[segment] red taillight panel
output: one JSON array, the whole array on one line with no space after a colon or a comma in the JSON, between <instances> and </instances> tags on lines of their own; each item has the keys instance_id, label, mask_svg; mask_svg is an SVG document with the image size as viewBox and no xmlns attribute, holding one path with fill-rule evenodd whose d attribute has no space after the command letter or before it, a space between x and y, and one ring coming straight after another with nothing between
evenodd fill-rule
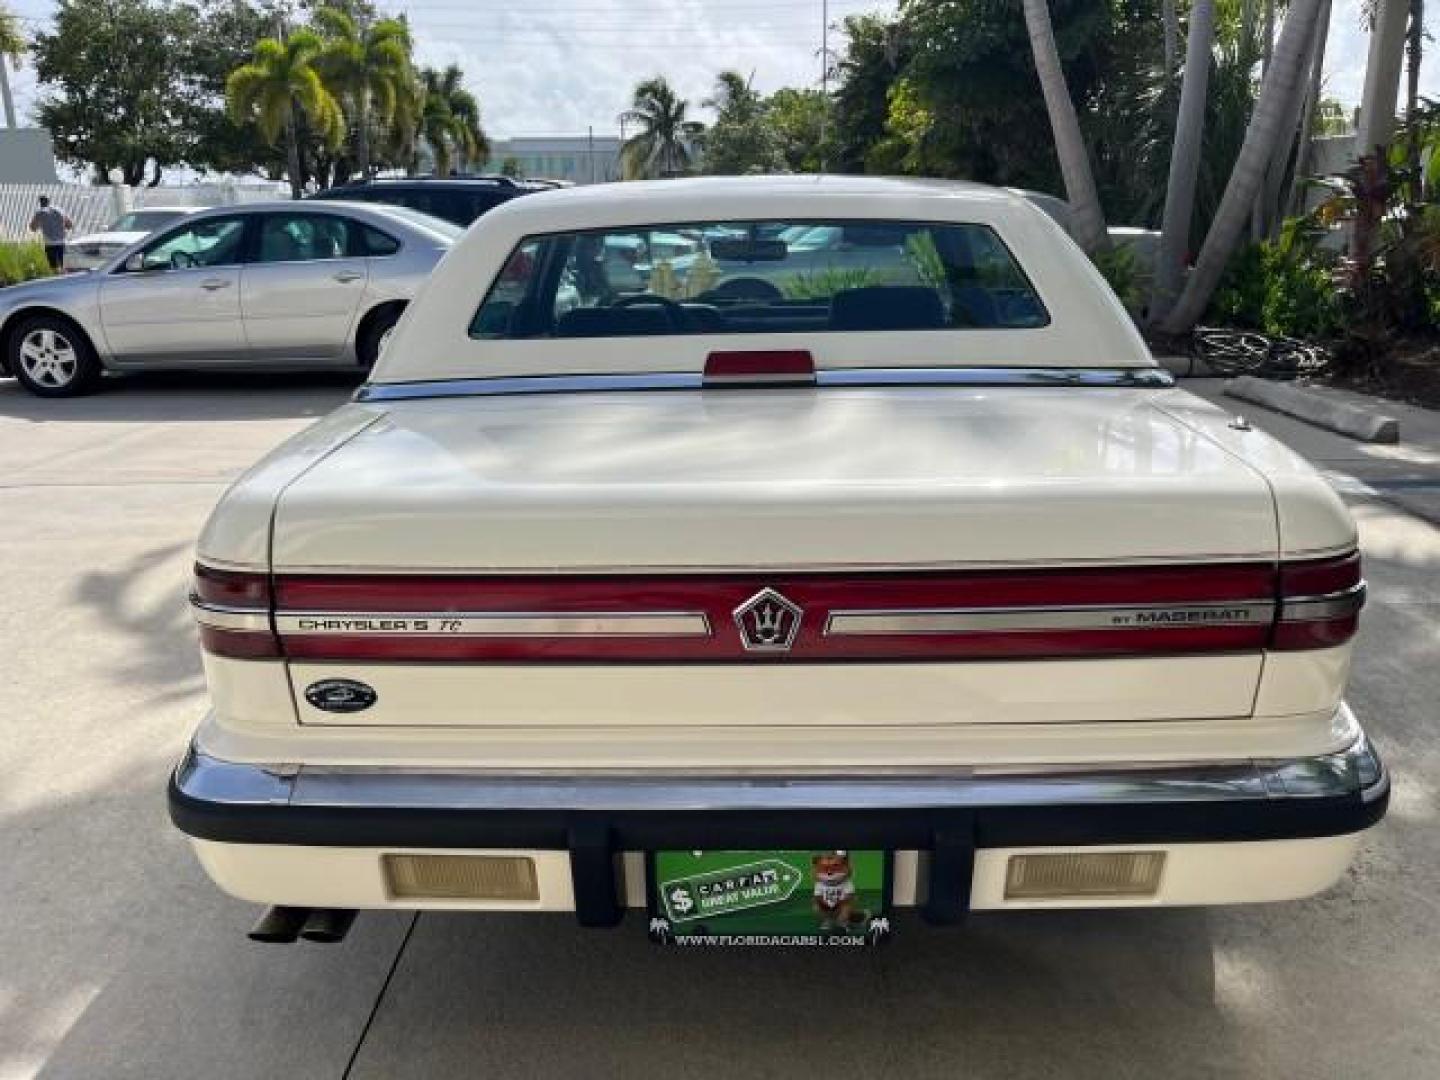
<instances>
[{"instance_id":1,"label":"red taillight panel","mask_svg":"<svg viewBox=\"0 0 1440 1080\"><path fill-rule=\"evenodd\" d=\"M941 660L1179 654L1327 648L1352 638L1364 593L1357 554L1338 558L1285 564L1252 563L989 571L711 575L277 575L272 583L268 576L196 567L196 608L206 650L228 657L465 662L655 662Z\"/></svg>"},{"instance_id":2,"label":"red taillight panel","mask_svg":"<svg viewBox=\"0 0 1440 1080\"><path fill-rule=\"evenodd\" d=\"M272 597L270 577L267 573L231 571L195 564L192 608L199 627L202 648L213 655L241 659L280 658L283 654L271 620Z\"/></svg>"},{"instance_id":3,"label":"red taillight panel","mask_svg":"<svg viewBox=\"0 0 1440 1080\"><path fill-rule=\"evenodd\" d=\"M194 594L202 603L228 607L268 610L271 602L270 578L268 574L262 573L224 570L197 563L194 568Z\"/></svg>"},{"instance_id":4,"label":"red taillight panel","mask_svg":"<svg viewBox=\"0 0 1440 1080\"><path fill-rule=\"evenodd\" d=\"M1274 567L1269 564L1217 564L1205 566L860 574L573 576L399 576L281 575L276 578L277 622L286 654L294 658L465 661L564 661L917 660L1250 651L1266 647L1274 610ZM781 650L749 643L735 614L763 590L772 590L800 612L792 640ZM636 619L633 633L622 618Z\"/></svg>"},{"instance_id":5,"label":"red taillight panel","mask_svg":"<svg viewBox=\"0 0 1440 1080\"><path fill-rule=\"evenodd\" d=\"M225 630L202 624L199 629L202 648L213 655L235 659L277 659L283 656L279 639L271 631L237 631Z\"/></svg>"},{"instance_id":6,"label":"red taillight panel","mask_svg":"<svg viewBox=\"0 0 1440 1080\"><path fill-rule=\"evenodd\" d=\"M1358 551L1336 558L1282 564L1279 572L1280 590L1283 597L1322 596L1342 592L1358 585L1362 582L1361 559Z\"/></svg>"},{"instance_id":7,"label":"red taillight panel","mask_svg":"<svg viewBox=\"0 0 1440 1080\"><path fill-rule=\"evenodd\" d=\"M1196 567L1142 567L1017 571L842 573L756 575L410 576L279 575L276 579L276 605L282 610L394 612L445 611L567 611L684 610L717 607L727 613L762 588L773 588L800 604L826 609L1138 604L1268 599L1274 591L1273 567L1267 564L1222 564Z\"/></svg>"},{"instance_id":8,"label":"red taillight panel","mask_svg":"<svg viewBox=\"0 0 1440 1080\"><path fill-rule=\"evenodd\" d=\"M1279 651L1324 648L1343 644L1353 638L1358 628L1358 616L1366 598L1359 552L1353 552L1339 558L1284 564L1279 571L1280 611L1271 646Z\"/></svg>"}]
</instances>

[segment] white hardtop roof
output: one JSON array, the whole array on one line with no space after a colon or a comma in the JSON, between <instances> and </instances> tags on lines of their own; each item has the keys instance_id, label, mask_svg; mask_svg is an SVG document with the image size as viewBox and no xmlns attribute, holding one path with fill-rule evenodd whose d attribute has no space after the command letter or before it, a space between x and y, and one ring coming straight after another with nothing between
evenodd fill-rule
<instances>
[{"instance_id":1,"label":"white hardtop roof","mask_svg":"<svg viewBox=\"0 0 1440 1080\"><path fill-rule=\"evenodd\" d=\"M777 176L712 177L609 183L549 190L511 200L487 214L486 219L524 220L531 231L674 222L767 219L802 216L987 221L997 215L1029 208L1024 199L1002 189L955 181L839 175L781 175Z\"/></svg>"},{"instance_id":2,"label":"white hardtop roof","mask_svg":"<svg viewBox=\"0 0 1440 1080\"><path fill-rule=\"evenodd\" d=\"M1136 329L1100 274L1059 225L1022 195L989 186L940 180L833 175L788 175L680 179L581 186L537 193L510 200L482 216L448 254L413 300L371 377L376 383L546 375L701 371L710 350L809 349L818 368L907 367L1152 367L1155 363ZM517 245L536 235L594 229L659 227L698 222L814 220L818 219L973 223L991 227L1019 261L1050 317L1045 327L902 331L655 335L648 337L494 340L472 338L468 328L484 297Z\"/></svg>"}]
</instances>

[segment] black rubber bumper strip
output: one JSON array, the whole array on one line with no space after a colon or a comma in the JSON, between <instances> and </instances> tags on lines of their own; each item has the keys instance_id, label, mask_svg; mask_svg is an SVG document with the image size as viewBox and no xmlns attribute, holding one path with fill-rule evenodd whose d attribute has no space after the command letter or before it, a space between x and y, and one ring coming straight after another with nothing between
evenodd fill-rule
<instances>
[{"instance_id":1,"label":"black rubber bumper strip","mask_svg":"<svg viewBox=\"0 0 1440 1080\"><path fill-rule=\"evenodd\" d=\"M979 848L1252 841L1327 837L1363 831L1384 817L1389 797L1389 774L1382 770L1375 782L1358 792L1329 796L1126 803L925 808L684 810L617 810L367 807L220 802L187 796L172 777L169 788L170 817L179 830L195 838L230 843L354 847L491 848L571 850L576 836L605 835L612 851L636 851L705 848L755 849L828 846L928 851L937 831L963 829Z\"/></svg>"}]
</instances>

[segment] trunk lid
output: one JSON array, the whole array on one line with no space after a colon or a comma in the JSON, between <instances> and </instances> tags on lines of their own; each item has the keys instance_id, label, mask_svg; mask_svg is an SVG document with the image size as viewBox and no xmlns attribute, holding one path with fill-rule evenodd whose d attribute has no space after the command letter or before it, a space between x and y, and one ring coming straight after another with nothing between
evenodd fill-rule
<instances>
[{"instance_id":1,"label":"trunk lid","mask_svg":"<svg viewBox=\"0 0 1440 1080\"><path fill-rule=\"evenodd\" d=\"M501 732L607 729L625 746L646 731L783 732L943 731L947 726L1235 717L1251 713L1273 610L1277 520L1266 480L1240 460L1157 407L1148 390L926 388L543 394L399 403L288 486L278 502L272 535L276 618L301 723L331 726L479 727ZM328 708L323 690L334 679L363 681L377 696L363 712Z\"/></svg>"},{"instance_id":2,"label":"trunk lid","mask_svg":"<svg viewBox=\"0 0 1440 1080\"><path fill-rule=\"evenodd\" d=\"M274 570L568 572L1070 565L1186 560L1273 560L1277 552L1276 515L1264 477L1211 440L1153 405L1153 390L928 387L921 389L840 389L566 394L403 401L292 484L278 501L272 552Z\"/></svg>"}]
</instances>

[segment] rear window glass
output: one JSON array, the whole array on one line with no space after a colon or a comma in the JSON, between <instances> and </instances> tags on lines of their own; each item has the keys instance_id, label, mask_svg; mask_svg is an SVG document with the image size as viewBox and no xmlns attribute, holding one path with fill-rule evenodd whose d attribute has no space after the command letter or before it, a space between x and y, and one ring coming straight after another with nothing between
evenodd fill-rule
<instances>
[{"instance_id":1,"label":"rear window glass","mask_svg":"<svg viewBox=\"0 0 1440 1080\"><path fill-rule=\"evenodd\" d=\"M526 239L512 253L475 316L470 334L483 339L575 338L661 335L1040 327L1049 317L1022 269L994 231L983 225L820 220L700 223L550 234Z\"/></svg>"}]
</instances>

